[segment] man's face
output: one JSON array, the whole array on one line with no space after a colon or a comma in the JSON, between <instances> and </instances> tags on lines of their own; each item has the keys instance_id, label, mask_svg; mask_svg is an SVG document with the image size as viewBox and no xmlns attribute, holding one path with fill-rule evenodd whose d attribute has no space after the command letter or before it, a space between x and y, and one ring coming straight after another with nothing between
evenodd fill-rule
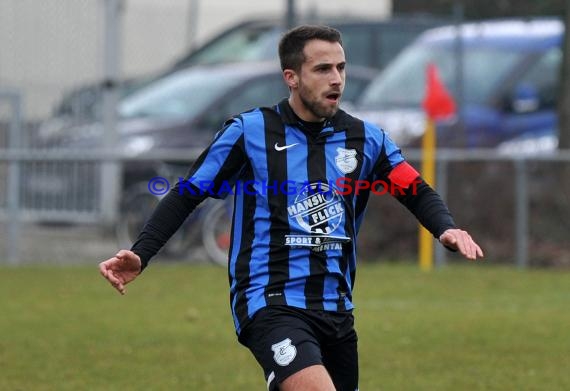
<instances>
[{"instance_id":1,"label":"man's face","mask_svg":"<svg viewBox=\"0 0 570 391\"><path fill-rule=\"evenodd\" d=\"M297 90L293 89L293 93L297 93L300 101L303 105L309 121L319 121L325 118L330 118L336 113L339 108L341 96L343 92L345 84L345 57L343 48L339 43L335 43L319 40L312 40L306 43L304 50L305 58L306 59L297 75L298 79Z\"/></svg>"}]
</instances>

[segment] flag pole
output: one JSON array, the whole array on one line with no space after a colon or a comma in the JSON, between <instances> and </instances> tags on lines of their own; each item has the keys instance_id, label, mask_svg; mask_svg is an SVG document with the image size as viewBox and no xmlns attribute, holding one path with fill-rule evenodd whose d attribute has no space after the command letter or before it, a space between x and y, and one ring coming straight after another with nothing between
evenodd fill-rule
<instances>
[{"instance_id":1,"label":"flag pole","mask_svg":"<svg viewBox=\"0 0 570 391\"><path fill-rule=\"evenodd\" d=\"M428 63L426 70L426 94L423 103L426 115L426 126L424 134L422 138L422 151L421 170L423 179L432 187L436 188L436 161L437 143L436 120L447 118L455 114L456 108L453 98L447 90L438 75L436 64ZM434 240L430 232L420 225L419 230L419 264L421 269L428 272L434 268Z\"/></svg>"},{"instance_id":2,"label":"flag pole","mask_svg":"<svg viewBox=\"0 0 570 391\"><path fill-rule=\"evenodd\" d=\"M423 179L431 186L435 189L436 183L435 164L436 142L436 133L434 120L428 117L426 121L426 128L422 140L422 153L421 170ZM432 235L427 229L420 225L419 228L419 262L421 270L425 271L429 271L433 269L434 261L434 241Z\"/></svg>"}]
</instances>

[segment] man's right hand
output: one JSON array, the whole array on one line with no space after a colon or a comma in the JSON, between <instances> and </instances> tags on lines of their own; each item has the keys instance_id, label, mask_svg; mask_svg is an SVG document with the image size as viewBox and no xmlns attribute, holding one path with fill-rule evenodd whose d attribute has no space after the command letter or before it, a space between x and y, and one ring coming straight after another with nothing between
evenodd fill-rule
<instances>
[{"instance_id":1,"label":"man's right hand","mask_svg":"<svg viewBox=\"0 0 570 391\"><path fill-rule=\"evenodd\" d=\"M131 251L127 250L120 250L115 256L100 263L99 266L100 273L106 278L117 291L124 295L126 292L125 285L134 280L141 272L141 261L138 255Z\"/></svg>"}]
</instances>

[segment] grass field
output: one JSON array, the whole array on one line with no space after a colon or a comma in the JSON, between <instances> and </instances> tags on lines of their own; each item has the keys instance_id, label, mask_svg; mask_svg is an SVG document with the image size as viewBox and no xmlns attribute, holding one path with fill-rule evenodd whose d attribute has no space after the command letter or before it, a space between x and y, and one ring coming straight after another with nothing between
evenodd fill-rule
<instances>
[{"instance_id":1,"label":"grass field","mask_svg":"<svg viewBox=\"0 0 570 391\"><path fill-rule=\"evenodd\" d=\"M0 390L264 390L265 386L261 372L247 350L237 343L228 306L227 279L224 269L206 266L163 265L152 265L134 284L128 286L128 294L122 298L100 277L96 267L0 267ZM381 265L361 264L355 295L357 328L360 340L361 390L570 390L570 271L525 271L479 264L448 267L430 274L420 272L412 265Z\"/></svg>"}]
</instances>

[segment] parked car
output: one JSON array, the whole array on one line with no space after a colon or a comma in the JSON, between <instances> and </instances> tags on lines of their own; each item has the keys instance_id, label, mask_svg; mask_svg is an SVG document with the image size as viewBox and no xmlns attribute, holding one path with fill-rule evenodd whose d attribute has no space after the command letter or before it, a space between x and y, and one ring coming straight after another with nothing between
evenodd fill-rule
<instances>
[{"instance_id":1,"label":"parked car","mask_svg":"<svg viewBox=\"0 0 570 391\"><path fill-rule=\"evenodd\" d=\"M155 142L153 146L165 148L172 147L204 146L223 123L230 116L255 106L271 104L289 95L278 64L274 62L263 62L259 63L223 64L191 67L163 77L122 98L118 107L119 125L119 133L128 147L132 142L134 136L149 132L160 136L160 142ZM89 121L85 119L80 122L68 121L57 122L50 120L50 127L45 126L40 129L38 145L42 147L78 147L87 144L93 147L102 140L103 124L98 118L93 118ZM349 65L345 90L343 96L343 103L350 104L354 103L377 74L375 69ZM184 130L192 129L192 137Z\"/></svg>"},{"instance_id":2,"label":"parked car","mask_svg":"<svg viewBox=\"0 0 570 391\"><path fill-rule=\"evenodd\" d=\"M137 156L156 149L202 149L212 140L215 133L230 116L257 106L271 105L290 95L277 63L238 64L193 67L179 71L157 81L121 100L118 109L118 120L119 147L127 156ZM82 124L64 127L48 133L41 137L38 143L42 148L67 148L80 150L103 147L103 125L100 120ZM28 198L35 203L40 199L53 199L46 204L58 204L63 192L73 191L75 177L67 170L62 172L52 169L33 170L24 176L28 185L27 190L35 195ZM160 174L163 167L161 162L126 161L124 165L124 189ZM349 69L343 100L352 100L359 96L376 74L375 70L354 66ZM89 205L82 205L83 210L96 208L96 198L92 198ZM189 164L184 163L182 175ZM90 175L97 177L91 170Z\"/></svg>"},{"instance_id":3,"label":"parked car","mask_svg":"<svg viewBox=\"0 0 570 391\"><path fill-rule=\"evenodd\" d=\"M385 128L397 142L403 145L417 146L425 128L425 118L421 105L425 92L425 76L427 63L436 64L442 80L455 98L460 109L454 119L437 122L438 145L442 147L494 147L505 141L524 134L530 134L537 129L557 128L556 104L559 73L562 57L561 45L565 27L559 19L527 19L521 20L498 20L464 24L459 31L454 25L428 30L391 62L369 87L357 103L358 114ZM459 57L463 65L462 77L458 78L457 66ZM459 89L457 80L464 80Z\"/></svg>"},{"instance_id":4,"label":"parked car","mask_svg":"<svg viewBox=\"0 0 570 391\"><path fill-rule=\"evenodd\" d=\"M380 20L361 18L317 17L301 18L298 23L325 24L341 31L347 57L349 64L381 69L387 64L405 47L410 43L421 33L427 29L449 23L446 19L426 15L416 16L395 16L388 19ZM164 71L166 73L197 65L237 62L263 61L274 60L278 58L277 48L279 39L285 30L283 20L267 18L247 20L239 23L225 30L196 50L192 51L178 59L175 63Z\"/></svg>"},{"instance_id":5,"label":"parked car","mask_svg":"<svg viewBox=\"0 0 570 391\"><path fill-rule=\"evenodd\" d=\"M274 61L278 59L277 48L279 39L285 30L282 20L267 18L242 21L218 34L198 48L183 55L171 65L154 74L127 80L119 84L119 94L124 97L159 79L182 69L194 66L245 62ZM356 65L380 70L409 43L426 29L446 23L444 19L424 16L420 17L402 16L380 21L367 19L312 18L298 21L310 23L325 23L337 28L342 32L349 66ZM52 118L44 123L40 132L47 133L60 127L62 122L78 124L100 118L102 95L102 86L98 83L79 87L67 93L54 109Z\"/></svg>"}]
</instances>

